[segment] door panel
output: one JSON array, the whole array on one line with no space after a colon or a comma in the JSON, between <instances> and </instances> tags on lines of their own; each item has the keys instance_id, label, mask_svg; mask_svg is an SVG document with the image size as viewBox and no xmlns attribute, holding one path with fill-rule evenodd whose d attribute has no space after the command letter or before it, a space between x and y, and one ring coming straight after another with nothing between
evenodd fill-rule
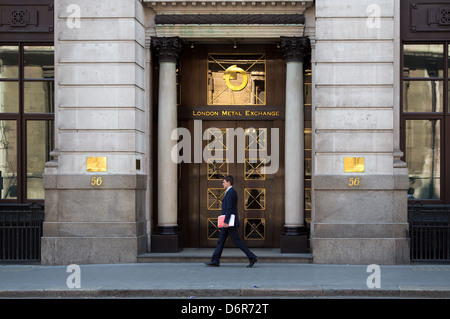
<instances>
[{"instance_id":1,"label":"door panel","mask_svg":"<svg viewBox=\"0 0 450 319\"><path fill-rule=\"evenodd\" d=\"M281 51L273 44L242 45L237 48L228 45L216 44L196 44L195 47L185 46L180 60L179 79L180 96L178 117L180 127L186 127L194 138L195 119L202 119L202 136L206 131L206 139L201 141L201 163L181 163L180 168L180 221L185 247L216 247L219 230L216 226L218 217L221 213L221 201L223 197L222 178L228 174L233 175L238 196L238 206L240 223L239 232L241 237L249 247L278 247L284 220L284 124L285 62ZM277 150L279 167L276 173L267 174L262 169L266 164L259 159L260 151L265 151L270 157L274 148ZM243 132L245 140L229 139L229 133ZM271 146L272 129L278 129L278 140ZM233 147L244 151L225 154L228 148ZM244 82L244 73L248 84L244 89L235 87ZM274 115L247 115L252 112L261 113L262 110ZM223 153L219 156L208 147ZM246 93L250 100L243 99ZM196 149L192 138L192 149ZM226 85L227 78L232 85Z\"/></svg>"},{"instance_id":2,"label":"door panel","mask_svg":"<svg viewBox=\"0 0 450 319\"><path fill-rule=\"evenodd\" d=\"M234 187L238 193L239 233L241 237L249 247L278 247L284 214L282 164L285 159L277 158L280 165L276 174L266 174L264 168L266 163L259 156L263 150L270 156L274 149L279 154L284 154L284 149L280 149L281 133L275 147L270 145L272 129L277 129L281 131L281 122L271 121L202 121L202 129L209 138L203 141L202 148L205 154L201 164L184 164L181 174L181 187L183 191L181 197L181 209L183 233L185 237L185 247L215 247L220 230L217 226L217 218L221 213L221 204L225 191L222 187L222 178L227 175L232 175L235 180ZM239 145L238 138L234 139L234 152L231 152L233 144L231 137L232 133L241 129L245 134L238 137L245 137L245 142ZM208 151L213 149L220 152L211 152L212 157L208 159ZM238 145L245 147L238 151ZM232 248L231 243L226 244Z\"/></svg>"}]
</instances>

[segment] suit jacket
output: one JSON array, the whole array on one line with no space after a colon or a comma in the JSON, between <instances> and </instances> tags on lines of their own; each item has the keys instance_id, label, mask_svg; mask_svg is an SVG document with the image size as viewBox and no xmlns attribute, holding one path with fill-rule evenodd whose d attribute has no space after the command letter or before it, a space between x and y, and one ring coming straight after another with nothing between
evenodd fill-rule
<instances>
[{"instance_id":1,"label":"suit jacket","mask_svg":"<svg viewBox=\"0 0 450 319\"><path fill-rule=\"evenodd\" d=\"M239 223L237 206L238 196L237 198L237 193L234 188L235 187L230 187L226 193L222 202L222 214L226 216L225 217L224 223L229 223L230 217L231 219L231 214L235 214L235 223L234 227L239 227Z\"/></svg>"}]
</instances>

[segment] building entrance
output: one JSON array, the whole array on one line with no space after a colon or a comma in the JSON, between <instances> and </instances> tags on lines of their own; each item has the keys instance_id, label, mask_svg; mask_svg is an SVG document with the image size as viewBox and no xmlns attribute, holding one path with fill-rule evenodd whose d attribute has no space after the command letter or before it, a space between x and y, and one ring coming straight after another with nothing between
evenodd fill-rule
<instances>
[{"instance_id":1,"label":"building entrance","mask_svg":"<svg viewBox=\"0 0 450 319\"><path fill-rule=\"evenodd\" d=\"M192 138L191 145L194 152L189 163L182 162L179 166L179 223L183 237L183 247L215 247L220 231L217 226L217 218L221 213L221 204L225 191L222 187L222 178L227 175L233 175L235 179L235 188L238 194L238 204L240 224L239 234L248 247L279 247L284 220L284 127L285 61L281 51L274 44L266 45L241 45L235 49L232 45L197 45L187 44L183 48L178 69L178 110L179 126L187 128Z\"/></svg>"},{"instance_id":2,"label":"building entrance","mask_svg":"<svg viewBox=\"0 0 450 319\"><path fill-rule=\"evenodd\" d=\"M235 45L231 44L203 44L184 42L177 64L164 60L174 56L160 53L172 44L178 49L178 39L154 39L154 47L160 58L159 82L169 84L169 74L177 79L170 91L159 88L159 115L169 112L168 105L161 97L173 100L177 91L176 109L178 130L170 129L172 142L178 131L178 150L172 146L163 151L163 143L158 151L158 167L166 168L158 171L158 225L152 239L152 248L163 251L177 250L181 247L214 247L220 232L217 226L217 219L220 214L223 196L222 180L225 175L233 175L239 198L240 235L249 247L280 247L283 252L304 252L307 248L307 224L310 217L310 150L310 91L309 71L304 72L302 63L307 46L304 38L282 38L280 43ZM157 127L161 134L165 133L164 127L176 125L162 116L158 116ZM176 177L178 175L178 192L174 189ZM175 159L178 164L174 170L170 167ZM166 249L169 239L172 248ZM174 204L176 199L177 205L176 215Z\"/></svg>"},{"instance_id":3,"label":"building entrance","mask_svg":"<svg viewBox=\"0 0 450 319\"><path fill-rule=\"evenodd\" d=\"M280 235L283 229L284 215L284 182L283 170L284 157L279 155L284 153L283 144L281 138L283 131L283 121L202 121L201 126L204 139L201 148L203 154L202 163L180 164L180 211L181 225L185 247L215 247L220 230L217 226L217 218L221 213L221 206L225 191L222 187L222 180L225 175L232 175L235 179L234 187L238 193L239 231L241 237L249 247L279 247ZM191 131L199 128L200 122L194 123L192 121L185 124L195 124L189 127Z\"/></svg>"}]
</instances>

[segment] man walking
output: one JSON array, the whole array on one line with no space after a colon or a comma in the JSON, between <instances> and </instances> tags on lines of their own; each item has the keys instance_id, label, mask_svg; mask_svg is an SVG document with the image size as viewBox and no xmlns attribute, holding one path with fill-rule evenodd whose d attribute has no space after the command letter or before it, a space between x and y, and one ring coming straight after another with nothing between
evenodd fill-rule
<instances>
[{"instance_id":1,"label":"man walking","mask_svg":"<svg viewBox=\"0 0 450 319\"><path fill-rule=\"evenodd\" d=\"M237 229L239 226L237 203L238 200L237 193L232 186L234 182L234 178L230 175L224 177L222 184L226 191L222 204L222 215L225 215L224 223L219 236L217 246L213 254L210 262L204 264L208 266L220 266L220 260L227 237L230 235L232 242L246 254L249 259L249 263L247 267L252 267L257 260L257 256L253 254L239 237ZM235 214L235 222L234 226L229 226L230 220L232 214Z\"/></svg>"}]
</instances>

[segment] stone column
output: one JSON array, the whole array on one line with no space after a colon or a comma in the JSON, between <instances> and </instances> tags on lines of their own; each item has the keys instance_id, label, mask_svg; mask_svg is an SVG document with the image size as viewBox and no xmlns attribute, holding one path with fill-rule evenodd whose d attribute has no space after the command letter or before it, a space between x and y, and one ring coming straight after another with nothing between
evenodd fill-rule
<instances>
[{"instance_id":1,"label":"stone column","mask_svg":"<svg viewBox=\"0 0 450 319\"><path fill-rule=\"evenodd\" d=\"M157 184L158 190L158 221L156 230L151 239L151 247L152 251L161 252L177 252L182 250L181 236L177 222L177 164L171 159L171 151L176 142L171 140L171 134L177 127L177 105L176 82L176 64L178 56L181 51L181 40L177 37L152 38L152 47L159 61L158 129L158 144L157 148L158 154L158 180Z\"/></svg>"},{"instance_id":2,"label":"stone column","mask_svg":"<svg viewBox=\"0 0 450 319\"><path fill-rule=\"evenodd\" d=\"M280 243L282 253L297 253L306 252L307 246L307 233L304 221L304 110L303 87L303 63L304 53L310 52L310 45L309 38L305 37L281 37L281 48L285 56L286 62L286 98L285 123L285 224Z\"/></svg>"}]
</instances>

